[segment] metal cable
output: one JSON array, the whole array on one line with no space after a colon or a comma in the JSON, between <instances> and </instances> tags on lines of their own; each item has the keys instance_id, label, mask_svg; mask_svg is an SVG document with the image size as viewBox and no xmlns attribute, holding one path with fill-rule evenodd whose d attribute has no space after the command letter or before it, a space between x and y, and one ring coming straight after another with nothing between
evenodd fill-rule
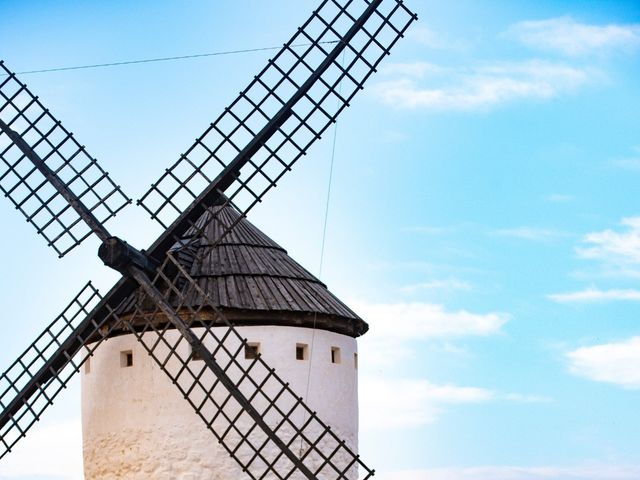
<instances>
[{"instance_id":1,"label":"metal cable","mask_svg":"<svg viewBox=\"0 0 640 480\"><path fill-rule=\"evenodd\" d=\"M273 50L279 50L282 46L273 46L269 47L264 47L248 49L244 49L197 54L167 57L163 57L122 61L107 63L62 67L16 72L21 75L28 74L56 72L75 70L129 65L189 59L218 56ZM290 45L295 48L313 45L310 43ZM331 41L325 41L317 42L320 44L330 44L337 43L336 39ZM7 76L5 73L0 76Z\"/></svg>"},{"instance_id":2,"label":"metal cable","mask_svg":"<svg viewBox=\"0 0 640 480\"><path fill-rule=\"evenodd\" d=\"M328 217L332 187L332 183L334 167L338 125L336 121L334 126L330 164L324 216L322 237L318 273L318 279L321 280L323 267L328 220ZM304 399L307 403L310 390L311 378L311 372L314 347L316 330L317 312L315 312L313 322L311 343L309 347L309 364L307 376L307 384ZM338 85L338 95L341 94L342 80ZM302 451L303 445L301 441L299 456L302 456ZM344 65L344 51L342 57L342 65ZM305 420L303 417L303 424Z\"/></svg>"}]
</instances>

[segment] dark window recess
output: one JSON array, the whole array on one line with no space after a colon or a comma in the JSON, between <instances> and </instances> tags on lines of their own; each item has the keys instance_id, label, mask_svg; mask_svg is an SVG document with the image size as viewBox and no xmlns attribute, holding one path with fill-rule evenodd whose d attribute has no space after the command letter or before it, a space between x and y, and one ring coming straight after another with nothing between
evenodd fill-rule
<instances>
[{"instance_id":1,"label":"dark window recess","mask_svg":"<svg viewBox=\"0 0 640 480\"><path fill-rule=\"evenodd\" d=\"M129 367L133 366L133 356L132 351L124 351L120 353L120 365L122 368Z\"/></svg>"},{"instance_id":2,"label":"dark window recess","mask_svg":"<svg viewBox=\"0 0 640 480\"><path fill-rule=\"evenodd\" d=\"M308 345L306 344L297 344L296 347L296 360L307 360L308 358Z\"/></svg>"},{"instance_id":3,"label":"dark window recess","mask_svg":"<svg viewBox=\"0 0 640 480\"><path fill-rule=\"evenodd\" d=\"M260 353L259 349L260 345L259 343L247 343L244 350L245 354L245 359L256 359Z\"/></svg>"},{"instance_id":4,"label":"dark window recess","mask_svg":"<svg viewBox=\"0 0 640 480\"><path fill-rule=\"evenodd\" d=\"M340 352L340 348L338 347L331 347L331 362L335 364L337 364L341 363Z\"/></svg>"},{"instance_id":5,"label":"dark window recess","mask_svg":"<svg viewBox=\"0 0 640 480\"><path fill-rule=\"evenodd\" d=\"M193 361L202 361L203 359L202 355L198 352L194 350L193 349L191 355L190 359Z\"/></svg>"}]
</instances>

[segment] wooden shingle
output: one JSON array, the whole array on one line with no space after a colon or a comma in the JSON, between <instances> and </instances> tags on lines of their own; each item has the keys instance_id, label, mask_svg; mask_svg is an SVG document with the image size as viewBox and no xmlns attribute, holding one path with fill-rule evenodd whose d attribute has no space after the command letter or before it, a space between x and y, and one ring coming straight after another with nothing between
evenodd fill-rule
<instances>
[{"instance_id":1,"label":"wooden shingle","mask_svg":"<svg viewBox=\"0 0 640 480\"><path fill-rule=\"evenodd\" d=\"M197 237L195 228L185 234L185 243L196 237L196 242L191 241L190 254L180 252L180 244L173 247L181 259L187 259L190 274L207 293L216 307L221 309L236 325L291 325L325 329L353 336L359 336L367 331L368 325L361 318L330 292L323 283L289 256L283 248L247 220L231 207L215 207L204 214L195 225L205 234ZM189 300L196 309L202 300L196 294ZM219 240L220 235L234 222L238 222L230 233Z\"/></svg>"}]
</instances>

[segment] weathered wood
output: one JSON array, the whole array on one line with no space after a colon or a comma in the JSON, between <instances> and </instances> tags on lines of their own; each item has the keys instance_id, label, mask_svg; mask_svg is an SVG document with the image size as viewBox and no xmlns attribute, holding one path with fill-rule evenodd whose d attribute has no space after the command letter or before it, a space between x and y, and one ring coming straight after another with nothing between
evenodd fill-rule
<instances>
[{"instance_id":1,"label":"weathered wood","mask_svg":"<svg viewBox=\"0 0 640 480\"><path fill-rule=\"evenodd\" d=\"M216 241L224 230L240 218L240 214L230 206L207 211L196 223L204 233L196 244L187 248L190 252L180 257L182 261L194 262L185 266L204 291L208 292L217 307L222 308L240 323L269 325L294 324L300 326L313 326L357 337L368 330L367 324L328 290L324 284L290 257L284 249L244 218L240 220L234 229L215 246ZM190 307L197 309L203 299L194 293L188 297ZM292 312L301 317L295 320L291 317ZM242 316L234 315L233 311L244 312ZM248 316L246 312L257 312Z\"/></svg>"}]
</instances>

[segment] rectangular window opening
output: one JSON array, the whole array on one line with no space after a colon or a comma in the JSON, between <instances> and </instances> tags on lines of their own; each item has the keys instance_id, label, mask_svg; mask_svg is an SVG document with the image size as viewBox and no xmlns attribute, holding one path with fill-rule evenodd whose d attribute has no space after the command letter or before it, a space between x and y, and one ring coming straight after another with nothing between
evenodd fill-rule
<instances>
[{"instance_id":1,"label":"rectangular window opening","mask_svg":"<svg viewBox=\"0 0 640 480\"><path fill-rule=\"evenodd\" d=\"M84 372L85 374L89 374L91 369L90 364L91 357L87 357L84 364Z\"/></svg>"},{"instance_id":2,"label":"rectangular window opening","mask_svg":"<svg viewBox=\"0 0 640 480\"><path fill-rule=\"evenodd\" d=\"M296 360L308 360L308 345L306 344L305 344L300 343L296 344Z\"/></svg>"},{"instance_id":3,"label":"rectangular window opening","mask_svg":"<svg viewBox=\"0 0 640 480\"><path fill-rule=\"evenodd\" d=\"M340 349L339 347L331 347L331 362L335 364L341 364Z\"/></svg>"},{"instance_id":4,"label":"rectangular window opening","mask_svg":"<svg viewBox=\"0 0 640 480\"><path fill-rule=\"evenodd\" d=\"M129 351L124 351L120 352L120 366L123 368L129 367L133 366L133 355L131 350L127 350Z\"/></svg>"},{"instance_id":5,"label":"rectangular window opening","mask_svg":"<svg viewBox=\"0 0 640 480\"><path fill-rule=\"evenodd\" d=\"M245 344L244 352L245 354L245 359L257 359L260 353L260 343L254 342L250 342Z\"/></svg>"},{"instance_id":6,"label":"rectangular window opening","mask_svg":"<svg viewBox=\"0 0 640 480\"><path fill-rule=\"evenodd\" d=\"M202 355L198 352L192 349L192 352L190 358L191 361L203 361L203 359Z\"/></svg>"},{"instance_id":7,"label":"rectangular window opening","mask_svg":"<svg viewBox=\"0 0 640 480\"><path fill-rule=\"evenodd\" d=\"M354 353L354 366L357 371L358 368L358 353Z\"/></svg>"}]
</instances>

